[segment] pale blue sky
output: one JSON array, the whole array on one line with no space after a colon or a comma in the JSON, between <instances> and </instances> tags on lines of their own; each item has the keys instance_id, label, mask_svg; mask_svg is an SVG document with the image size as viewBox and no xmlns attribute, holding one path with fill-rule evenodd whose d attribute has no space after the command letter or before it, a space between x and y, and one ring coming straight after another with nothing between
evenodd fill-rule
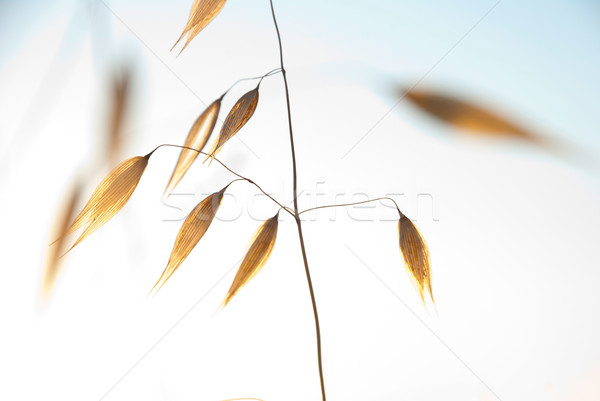
<instances>
[{"instance_id":1,"label":"pale blue sky","mask_svg":"<svg viewBox=\"0 0 600 401\"><path fill-rule=\"evenodd\" d=\"M534 127L553 135L573 139L582 144L600 148L600 122L598 94L600 90L600 23L600 5L593 1L537 1L519 2L502 0L478 26L428 75L422 84L439 86L509 110L510 114L528 120ZM494 5L495 1L428 2L394 1L364 2L335 0L293 2L278 4L283 24L292 24L287 28L342 50L349 61L374 66L393 77L411 82L418 79L445 53ZM0 67L6 64L41 27L59 17L67 18L74 13L74 1L61 0L52 2L20 1L3 1L0 29ZM163 12L164 3L159 1L113 2L115 7L140 10L144 13ZM235 4L239 15L248 20L254 16L265 15L264 8L256 0ZM188 1L169 1L170 17L187 13ZM85 17L71 27L72 32L87 34ZM84 2L80 2L79 16L85 16ZM69 39L77 46L78 39Z\"/></svg>"}]
</instances>

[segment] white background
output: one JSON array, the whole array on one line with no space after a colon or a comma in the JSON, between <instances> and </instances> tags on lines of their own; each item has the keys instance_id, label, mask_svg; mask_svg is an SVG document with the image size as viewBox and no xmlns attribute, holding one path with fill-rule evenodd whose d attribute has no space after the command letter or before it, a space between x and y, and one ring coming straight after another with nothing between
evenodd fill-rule
<instances>
[{"instance_id":1,"label":"white background","mask_svg":"<svg viewBox=\"0 0 600 401\"><path fill-rule=\"evenodd\" d=\"M322 325L326 387L329 400L594 400L600 398L600 329L597 319L599 273L597 247L600 231L598 164L598 33L598 6L592 2L532 2L526 5L505 0L498 3L479 1L416 5L411 2L276 2L290 84L297 149L301 208L393 194L404 212L417 223L431 250L436 310L424 309L405 272L398 248L396 216L390 207L325 210L309 215L303 227ZM232 1L179 57L168 51L185 24L191 1L122 1L109 4L119 20L103 6L69 1L0 3L0 102L1 162L0 398L14 400L216 400L251 396L267 400L319 400L313 319L293 220L282 214L275 251L264 269L222 312L215 313L228 288L251 234L278 209L244 183L235 183L207 235L155 298L146 295L166 265L180 220L199 200L225 185L231 177L217 165L194 165L167 203L182 208L180 213L160 200L178 153L175 149L162 149L153 156L136 192L124 210L67 256L64 269L50 303L42 308L38 298L40 278L53 221L75 176L86 181L85 198L109 170L101 163L111 67L125 60L135 67L135 92L123 158L145 154L160 143L182 143L194 118L236 79L260 75L278 66L277 44L267 1ZM219 156L226 164L252 178L283 201L291 202L291 169L282 80L278 74L263 81L256 115ZM530 129L575 149L568 157L509 140L474 140L426 117L404 100L386 114L397 101L396 87L420 81L423 88L443 89L504 112ZM253 84L237 86L225 100L223 113Z\"/></svg>"}]
</instances>

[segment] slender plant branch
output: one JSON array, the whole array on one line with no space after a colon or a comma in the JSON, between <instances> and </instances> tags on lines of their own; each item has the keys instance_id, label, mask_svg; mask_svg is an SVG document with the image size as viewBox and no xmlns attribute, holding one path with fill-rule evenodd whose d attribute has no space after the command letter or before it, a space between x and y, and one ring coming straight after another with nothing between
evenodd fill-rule
<instances>
[{"instance_id":1,"label":"slender plant branch","mask_svg":"<svg viewBox=\"0 0 600 401\"><path fill-rule=\"evenodd\" d=\"M228 185L236 181L241 180L245 181L253 185L271 200L283 209L292 216L296 219L296 213L291 210L287 207L283 205L273 197L265 191L262 187L252 180L234 171L221 161L215 157L211 158L218 163L229 172L234 175L238 177L238 179L230 182ZM172 147L194 151L205 156L209 156L209 154L191 147L183 146L185 145L165 144L161 144L145 156L149 158L154 152L160 148L165 147Z\"/></svg>"},{"instance_id":2,"label":"slender plant branch","mask_svg":"<svg viewBox=\"0 0 600 401\"><path fill-rule=\"evenodd\" d=\"M317 355L322 401L326 401L326 397L324 380L322 362L322 352L320 326L316 302L310 273L303 236L301 221L299 215L297 197L297 168L293 133L291 111L289 91L285 67L284 68L282 41L276 18L272 0L270 0L271 11L275 29L277 34L279 49L281 71L283 78L285 90L286 101L289 131L292 161L293 177L293 199L294 215L298 231L299 239L308 286L310 294L315 324L317 348Z\"/></svg>"},{"instance_id":3,"label":"slender plant branch","mask_svg":"<svg viewBox=\"0 0 600 401\"><path fill-rule=\"evenodd\" d=\"M389 200L393 202L401 218L403 214L400 210L398 205L395 200L389 197L378 197L380 198L369 199L364 201L354 202L352 203L336 204L319 206L307 209L302 211L297 214L299 215L314 210L322 209L326 208L343 207L357 205L366 203L371 202L383 200Z\"/></svg>"},{"instance_id":4,"label":"slender plant branch","mask_svg":"<svg viewBox=\"0 0 600 401\"><path fill-rule=\"evenodd\" d=\"M225 188L227 188L232 184L239 181L244 181L246 180L242 178L238 178L236 179L235 179L231 181L227 184Z\"/></svg>"},{"instance_id":5,"label":"slender plant branch","mask_svg":"<svg viewBox=\"0 0 600 401\"><path fill-rule=\"evenodd\" d=\"M261 76L252 77L248 78L243 78L236 81L225 91L221 97L222 98L236 85L241 82L250 80L254 80L259 79L259 86L262 81L265 78L280 72L281 68L276 68Z\"/></svg>"}]
</instances>

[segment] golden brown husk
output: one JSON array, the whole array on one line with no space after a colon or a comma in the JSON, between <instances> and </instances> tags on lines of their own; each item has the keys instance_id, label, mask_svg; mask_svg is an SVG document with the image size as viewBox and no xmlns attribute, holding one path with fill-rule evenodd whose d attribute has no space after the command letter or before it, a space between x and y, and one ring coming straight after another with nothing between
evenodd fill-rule
<instances>
[{"instance_id":1,"label":"golden brown husk","mask_svg":"<svg viewBox=\"0 0 600 401\"><path fill-rule=\"evenodd\" d=\"M178 233L167 265L160 277L150 292L155 289L159 290L184 261L196 245L204 235L212 222L221 203L226 187L220 191L212 194L199 203L188 215L182 225Z\"/></svg>"},{"instance_id":2,"label":"golden brown husk","mask_svg":"<svg viewBox=\"0 0 600 401\"><path fill-rule=\"evenodd\" d=\"M202 151L208 141L216 123L221 104L221 97L206 108L200 116L196 120L191 128L185 141L184 146ZM165 194L171 192L177 185L186 173L200 153L192 150L183 148L181 151L175 168L165 189Z\"/></svg>"},{"instance_id":3,"label":"golden brown husk","mask_svg":"<svg viewBox=\"0 0 600 401\"><path fill-rule=\"evenodd\" d=\"M218 137L215 141L205 161L212 157L214 158L220 151L226 142L234 136L248 121L252 116L257 106L259 95L258 87L243 95L235 104L227 116L222 126Z\"/></svg>"},{"instance_id":4,"label":"golden brown husk","mask_svg":"<svg viewBox=\"0 0 600 401\"><path fill-rule=\"evenodd\" d=\"M425 302L424 292L428 292L433 303L433 297L431 279L431 269L429 251L427 245L418 230L409 218L403 215L399 221L398 225L400 249L408 272L424 304Z\"/></svg>"},{"instance_id":5,"label":"golden brown husk","mask_svg":"<svg viewBox=\"0 0 600 401\"><path fill-rule=\"evenodd\" d=\"M276 215L262 224L256 232L251 240L245 256L238 270L230 288L221 306L225 307L238 292L243 287L260 271L267 261L273 251L276 239L278 226L278 220L279 212Z\"/></svg>"},{"instance_id":6,"label":"golden brown husk","mask_svg":"<svg viewBox=\"0 0 600 401\"><path fill-rule=\"evenodd\" d=\"M150 154L143 157L139 156L128 159L121 163L107 175L97 187L82 211L81 211L64 235L70 234L80 228L85 227L83 232L75 243L71 249L77 245L86 238L103 225L122 209L130 198L138 184L147 165Z\"/></svg>"}]
</instances>

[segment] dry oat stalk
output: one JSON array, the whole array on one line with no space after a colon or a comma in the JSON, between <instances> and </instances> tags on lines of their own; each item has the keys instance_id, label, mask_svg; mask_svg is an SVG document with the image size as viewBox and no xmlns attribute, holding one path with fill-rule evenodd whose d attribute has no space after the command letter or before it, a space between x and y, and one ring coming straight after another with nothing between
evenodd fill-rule
<instances>
[{"instance_id":1,"label":"dry oat stalk","mask_svg":"<svg viewBox=\"0 0 600 401\"><path fill-rule=\"evenodd\" d=\"M398 222L398 227L400 248L408 272L424 304L425 302L424 292L428 292L433 303L432 285L431 282L431 270L429 252L427 245L417 229L409 218L403 215Z\"/></svg>"},{"instance_id":2,"label":"dry oat stalk","mask_svg":"<svg viewBox=\"0 0 600 401\"><path fill-rule=\"evenodd\" d=\"M225 191L227 186L220 191L212 194L199 203L190 213L186 218L181 227L178 233L167 265L160 277L150 292L155 289L159 290L183 262L207 231L214 218L222 200Z\"/></svg>"},{"instance_id":3,"label":"dry oat stalk","mask_svg":"<svg viewBox=\"0 0 600 401\"><path fill-rule=\"evenodd\" d=\"M238 270L231 286L221 306L225 307L238 292L245 285L260 271L267 261L271 254L275 244L277 233L279 211L275 216L263 223L255 233L251 241L247 252Z\"/></svg>"},{"instance_id":4,"label":"dry oat stalk","mask_svg":"<svg viewBox=\"0 0 600 401\"><path fill-rule=\"evenodd\" d=\"M184 146L202 151L208 140L215 126L221 105L222 97L221 97L208 106L196 120L191 128L185 141ZM181 152L175 168L165 190L165 194L171 192L178 184L197 157L199 153L192 150L183 148Z\"/></svg>"},{"instance_id":5,"label":"dry oat stalk","mask_svg":"<svg viewBox=\"0 0 600 401\"><path fill-rule=\"evenodd\" d=\"M141 177L148 163L151 153L143 157L139 156L128 159L121 163L106 176L95 190L84 208L75 219L64 235L68 235L80 228L85 227L83 232L75 243L69 250L73 248L114 216L117 212L121 210L130 198L138 184Z\"/></svg>"},{"instance_id":6,"label":"dry oat stalk","mask_svg":"<svg viewBox=\"0 0 600 401\"><path fill-rule=\"evenodd\" d=\"M212 157L214 158L219 152L227 141L235 135L248 121L252 116L257 106L259 95L259 86L245 94L238 100L229 113L225 120L218 136L209 152L210 156L206 157L205 161Z\"/></svg>"},{"instance_id":7,"label":"dry oat stalk","mask_svg":"<svg viewBox=\"0 0 600 401\"><path fill-rule=\"evenodd\" d=\"M326 401L324 376L322 363L320 327L316 301L306 253L300 215L310 210L332 207L346 206L385 199L394 200L387 197L341 205L326 205L300 211L298 207L296 160L289 91L283 59L283 49L272 0L270 0L271 11L279 45L280 68L285 90L292 163L292 183L293 209L284 206L253 181L237 173L215 158L226 142L234 136L252 117L258 103L260 81L256 88L243 95L228 114L217 138L208 154L201 151L214 128L219 111L222 97L209 106L196 121L189 132L184 146L165 144L160 145L148 155L129 159L119 165L102 181L83 210L63 235L69 234L80 228L85 227L75 246L111 218L126 204L136 187L147 165L150 154L162 147L179 147L183 149L165 192L174 189L200 152L208 156L206 160L212 157L228 171L239 178L233 181L245 181L256 186L259 190L288 213L294 217L315 321L317 357L322 401ZM212 194L197 205L186 218L178 233L167 265L151 291L158 291L179 267L208 230L222 201L227 186L220 191ZM246 254L220 307L225 307L241 289L254 278L267 262L275 246L278 227L278 214L263 223L252 237ZM413 223L401 213L396 204L400 218L398 225L400 248L408 271L424 303L424 293L428 292L433 302L429 253L427 246ZM186 26L176 44L187 34L187 40L182 50L223 8L226 0L195 0ZM506 126L483 113L469 111L471 118L476 115L477 124L498 129ZM468 125L460 112L455 112L448 120L457 125ZM262 75L261 80L275 71ZM435 109L438 114L446 112Z\"/></svg>"},{"instance_id":8,"label":"dry oat stalk","mask_svg":"<svg viewBox=\"0 0 600 401\"><path fill-rule=\"evenodd\" d=\"M172 50L183 38L187 33L187 39L180 53L185 49L192 39L206 27L219 13L225 5L226 0L195 0L191 8L187 23L181 35L171 49Z\"/></svg>"}]
</instances>

